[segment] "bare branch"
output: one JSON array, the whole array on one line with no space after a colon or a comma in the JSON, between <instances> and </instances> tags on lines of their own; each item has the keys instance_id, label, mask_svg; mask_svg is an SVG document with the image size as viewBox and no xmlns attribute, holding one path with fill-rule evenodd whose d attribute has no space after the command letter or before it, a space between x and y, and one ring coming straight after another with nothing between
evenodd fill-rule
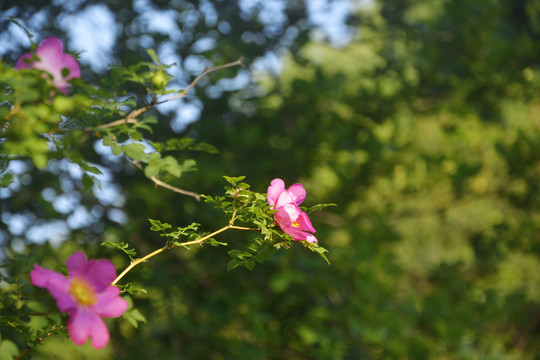
<instances>
[{"instance_id":1,"label":"bare branch","mask_svg":"<svg viewBox=\"0 0 540 360\"><path fill-rule=\"evenodd\" d=\"M184 190L168 184L158 179L154 176L153 175L150 179L157 185L181 194L193 197L198 201L200 201L200 197L199 194L190 191Z\"/></svg>"},{"instance_id":2,"label":"bare branch","mask_svg":"<svg viewBox=\"0 0 540 360\"><path fill-rule=\"evenodd\" d=\"M108 128L124 124L134 124L138 123L137 117L147 111L160 104L187 96L190 90L192 90L196 85L203 77L209 73L236 66L244 66L244 59L243 57L235 61L221 65L204 69L202 73L184 90L179 94L172 97L159 102L154 102L141 108L133 110L125 117L121 119L106 124L102 124L97 127L101 129Z\"/></svg>"},{"instance_id":3,"label":"bare branch","mask_svg":"<svg viewBox=\"0 0 540 360\"><path fill-rule=\"evenodd\" d=\"M209 73L213 72L236 66L244 66L244 59L243 57L233 62L213 67L209 68L205 68L201 74L181 93L174 96L163 101L158 103L159 104L170 101L178 99L186 96L192 88L196 86L196 85L203 77Z\"/></svg>"},{"instance_id":4,"label":"bare branch","mask_svg":"<svg viewBox=\"0 0 540 360\"><path fill-rule=\"evenodd\" d=\"M154 176L150 177L150 178L156 185L170 190L184 195L190 196L194 198L198 201L200 202L200 197L197 193L181 189L166 183L160 180ZM133 160L132 161L132 162L138 169L143 170L143 168L137 161Z\"/></svg>"}]
</instances>

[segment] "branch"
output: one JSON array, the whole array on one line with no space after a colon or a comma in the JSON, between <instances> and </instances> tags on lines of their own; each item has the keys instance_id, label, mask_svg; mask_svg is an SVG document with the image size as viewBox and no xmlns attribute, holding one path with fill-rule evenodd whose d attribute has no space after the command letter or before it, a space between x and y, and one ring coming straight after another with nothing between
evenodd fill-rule
<instances>
[{"instance_id":1,"label":"branch","mask_svg":"<svg viewBox=\"0 0 540 360\"><path fill-rule=\"evenodd\" d=\"M200 202L200 197L197 193L181 189L163 182L155 177L156 176L152 176L150 179L157 185L181 194L193 197L198 201Z\"/></svg>"},{"instance_id":2,"label":"branch","mask_svg":"<svg viewBox=\"0 0 540 360\"><path fill-rule=\"evenodd\" d=\"M149 110L155 106L155 102L150 104L144 107L137 109L134 110L128 114L125 118L111 122L112 123L102 124L97 127L101 129L102 129L130 123L135 125L138 121L136 117L145 112Z\"/></svg>"},{"instance_id":3,"label":"branch","mask_svg":"<svg viewBox=\"0 0 540 360\"><path fill-rule=\"evenodd\" d=\"M56 329L56 326L54 325L51 326L50 331L43 336L38 338L34 345L38 343L43 341L44 339L53 334ZM33 348L29 345L25 346L27 347L13 360L18 360L23 359L28 352Z\"/></svg>"},{"instance_id":4,"label":"branch","mask_svg":"<svg viewBox=\"0 0 540 360\"><path fill-rule=\"evenodd\" d=\"M230 224L226 226L196 240L186 242L171 246L167 245L163 247L158 249L142 258L136 260L131 262L129 266L120 274L114 280L110 285L116 285L118 281L122 278L133 268L141 263L162 252L171 248L181 246L187 246L196 244L200 244L205 241L214 236L229 229L246 230L258 231L258 229L237 226Z\"/></svg>"},{"instance_id":5,"label":"branch","mask_svg":"<svg viewBox=\"0 0 540 360\"><path fill-rule=\"evenodd\" d=\"M160 180L154 176L150 177L150 178L156 185L170 190L181 194L193 197L198 201L200 202L200 197L197 193L185 190L179 188L166 183ZM132 162L135 166L141 170L143 170L143 168L137 161L133 160L132 161Z\"/></svg>"},{"instance_id":6,"label":"branch","mask_svg":"<svg viewBox=\"0 0 540 360\"><path fill-rule=\"evenodd\" d=\"M178 99L186 96L189 92L203 77L209 73L213 72L236 66L244 66L244 59L243 57L233 62L213 67L210 68L206 67L200 75L181 93L172 97L157 103L157 104L161 104L170 101Z\"/></svg>"},{"instance_id":7,"label":"branch","mask_svg":"<svg viewBox=\"0 0 540 360\"><path fill-rule=\"evenodd\" d=\"M166 102L182 98L188 95L189 91L193 89L196 85L203 77L209 73L236 66L244 66L244 59L243 57L235 61L221 65L204 69L202 73L184 90L179 94L172 97L159 102L153 102L141 108L133 110L125 117L121 119L106 124L102 124L97 127L100 129L108 128L124 124L134 124L138 123L137 117L143 113L151 109L157 105L162 104Z\"/></svg>"}]
</instances>

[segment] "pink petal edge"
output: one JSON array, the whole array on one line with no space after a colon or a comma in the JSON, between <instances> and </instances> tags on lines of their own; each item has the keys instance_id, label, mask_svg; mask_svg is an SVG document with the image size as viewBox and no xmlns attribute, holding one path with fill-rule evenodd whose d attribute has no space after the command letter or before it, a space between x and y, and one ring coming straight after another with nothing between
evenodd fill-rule
<instances>
[{"instance_id":1,"label":"pink petal edge","mask_svg":"<svg viewBox=\"0 0 540 360\"><path fill-rule=\"evenodd\" d=\"M270 206L274 206L278 200L278 199L281 194L285 189L285 184L283 180L279 178L275 178L277 179L272 180L271 184L268 188L267 193L267 200Z\"/></svg>"}]
</instances>

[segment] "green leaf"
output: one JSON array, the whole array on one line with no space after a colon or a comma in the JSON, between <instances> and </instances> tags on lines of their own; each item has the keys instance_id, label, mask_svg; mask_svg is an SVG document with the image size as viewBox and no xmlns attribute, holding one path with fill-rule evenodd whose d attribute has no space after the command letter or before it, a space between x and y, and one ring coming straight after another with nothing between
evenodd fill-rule
<instances>
[{"instance_id":1,"label":"green leaf","mask_svg":"<svg viewBox=\"0 0 540 360\"><path fill-rule=\"evenodd\" d=\"M122 242L118 243L114 243L110 241L105 241L101 243L101 246L106 246L119 249L120 250L127 254L132 260L136 257L137 257L137 253L135 249L134 248L130 249L129 248L129 244Z\"/></svg>"},{"instance_id":2,"label":"green leaf","mask_svg":"<svg viewBox=\"0 0 540 360\"><path fill-rule=\"evenodd\" d=\"M10 360L14 359L18 354L19 356L19 351L16 345L11 341L6 339L7 340L3 340L0 344L0 360Z\"/></svg>"},{"instance_id":3,"label":"green leaf","mask_svg":"<svg viewBox=\"0 0 540 360\"><path fill-rule=\"evenodd\" d=\"M125 152L128 157L134 160L142 160L147 158L149 156L143 151L147 148L142 144L138 143L132 143L134 144L130 144L123 146L122 145L122 150Z\"/></svg>"},{"instance_id":4,"label":"green leaf","mask_svg":"<svg viewBox=\"0 0 540 360\"><path fill-rule=\"evenodd\" d=\"M192 138L188 137L184 137L182 138L173 138L168 140L166 144L166 150L182 150L187 148L193 144L195 140Z\"/></svg>"},{"instance_id":5,"label":"green leaf","mask_svg":"<svg viewBox=\"0 0 540 360\"><path fill-rule=\"evenodd\" d=\"M113 155L118 156L122 154L123 152L123 148L115 143L114 143L112 147L111 146L111 150L113 154Z\"/></svg>"},{"instance_id":6,"label":"green leaf","mask_svg":"<svg viewBox=\"0 0 540 360\"><path fill-rule=\"evenodd\" d=\"M115 285L118 286L120 288L121 292L122 293L133 294L139 292L143 292L141 293L147 294L147 290L143 288L138 288L134 286L133 285L131 282L121 285Z\"/></svg>"},{"instance_id":7,"label":"green leaf","mask_svg":"<svg viewBox=\"0 0 540 360\"><path fill-rule=\"evenodd\" d=\"M230 271L236 268L241 265L242 265L242 262L236 259L232 259L228 262L227 267L227 271Z\"/></svg>"},{"instance_id":8,"label":"green leaf","mask_svg":"<svg viewBox=\"0 0 540 360\"><path fill-rule=\"evenodd\" d=\"M195 171L196 171L196 161L193 159L187 159L182 163L181 170L182 168L182 172Z\"/></svg>"},{"instance_id":9,"label":"green leaf","mask_svg":"<svg viewBox=\"0 0 540 360\"><path fill-rule=\"evenodd\" d=\"M159 64L160 62L156 52L154 49L146 49L146 51L147 53L156 64Z\"/></svg>"},{"instance_id":10,"label":"green leaf","mask_svg":"<svg viewBox=\"0 0 540 360\"><path fill-rule=\"evenodd\" d=\"M322 247L315 243L309 243L305 241L302 241L302 244L306 247L307 247L312 251L317 253L329 264L327 265L331 265L328 259L325 254L328 250Z\"/></svg>"},{"instance_id":11,"label":"green leaf","mask_svg":"<svg viewBox=\"0 0 540 360\"><path fill-rule=\"evenodd\" d=\"M138 328L138 322L142 322L146 323L147 321L144 315L137 309L133 309L129 311L127 311L123 314L123 318L127 320L133 327Z\"/></svg>"},{"instance_id":12,"label":"green leaf","mask_svg":"<svg viewBox=\"0 0 540 360\"><path fill-rule=\"evenodd\" d=\"M172 227L171 225L167 223L163 223L158 220L150 219L148 219L151 224L151 230L154 231L163 231L168 229Z\"/></svg>"},{"instance_id":13,"label":"green leaf","mask_svg":"<svg viewBox=\"0 0 540 360\"><path fill-rule=\"evenodd\" d=\"M56 96L53 101L53 106L54 110L60 113L64 113L68 112L72 110L75 103L69 98L65 96Z\"/></svg>"},{"instance_id":14,"label":"green leaf","mask_svg":"<svg viewBox=\"0 0 540 360\"><path fill-rule=\"evenodd\" d=\"M237 182L241 181L246 178L244 176L235 177L223 176L225 180L229 183L234 186L236 186Z\"/></svg>"},{"instance_id":15,"label":"green leaf","mask_svg":"<svg viewBox=\"0 0 540 360\"><path fill-rule=\"evenodd\" d=\"M176 177L180 177L182 173L182 169L175 158L171 156L166 156L159 162L162 169L172 175Z\"/></svg>"},{"instance_id":16,"label":"green leaf","mask_svg":"<svg viewBox=\"0 0 540 360\"><path fill-rule=\"evenodd\" d=\"M48 160L47 156L43 154L38 153L34 153L33 155L32 153L32 159L36 167L42 170L43 169L46 167Z\"/></svg>"},{"instance_id":17,"label":"green leaf","mask_svg":"<svg viewBox=\"0 0 540 360\"><path fill-rule=\"evenodd\" d=\"M246 261L242 264L249 270L252 271L255 266L255 262L253 261Z\"/></svg>"},{"instance_id":18,"label":"green leaf","mask_svg":"<svg viewBox=\"0 0 540 360\"><path fill-rule=\"evenodd\" d=\"M80 165L82 169L93 174L99 175L103 173L99 170L99 168L90 165L83 161L78 164Z\"/></svg>"},{"instance_id":19,"label":"green leaf","mask_svg":"<svg viewBox=\"0 0 540 360\"><path fill-rule=\"evenodd\" d=\"M0 178L0 187L6 187L10 185L14 180L14 178L13 174L7 174L1 177Z\"/></svg>"},{"instance_id":20,"label":"green leaf","mask_svg":"<svg viewBox=\"0 0 540 360\"><path fill-rule=\"evenodd\" d=\"M93 186L94 184L94 178L85 173L84 172L81 180L82 184L85 188L89 188Z\"/></svg>"},{"instance_id":21,"label":"green leaf","mask_svg":"<svg viewBox=\"0 0 540 360\"><path fill-rule=\"evenodd\" d=\"M116 145L116 142L111 139L107 137L106 136L103 140L103 145L106 146L112 146Z\"/></svg>"},{"instance_id":22,"label":"green leaf","mask_svg":"<svg viewBox=\"0 0 540 360\"><path fill-rule=\"evenodd\" d=\"M144 173L146 177L151 178L157 176L159 173L160 168L157 166L153 165L149 165L144 168Z\"/></svg>"},{"instance_id":23,"label":"green leaf","mask_svg":"<svg viewBox=\"0 0 540 360\"><path fill-rule=\"evenodd\" d=\"M228 246L228 244L223 242L220 242L214 239L215 238L211 238L207 240L206 239L206 243L210 245L211 246L217 247L218 246Z\"/></svg>"},{"instance_id":24,"label":"green leaf","mask_svg":"<svg viewBox=\"0 0 540 360\"><path fill-rule=\"evenodd\" d=\"M318 204L311 207L305 212L308 214L309 214L315 211L318 211L324 208L328 207L337 206L337 204L329 203L327 204Z\"/></svg>"},{"instance_id":25,"label":"green leaf","mask_svg":"<svg viewBox=\"0 0 540 360\"><path fill-rule=\"evenodd\" d=\"M247 258L249 258L254 257L252 256L254 255L249 252L242 250L235 249L228 252L228 253L231 257L243 260Z\"/></svg>"},{"instance_id":26,"label":"green leaf","mask_svg":"<svg viewBox=\"0 0 540 360\"><path fill-rule=\"evenodd\" d=\"M192 146L190 149L193 150L204 151L211 154L215 154L219 153L218 149L214 146L210 144L202 142Z\"/></svg>"},{"instance_id":27,"label":"green leaf","mask_svg":"<svg viewBox=\"0 0 540 360\"><path fill-rule=\"evenodd\" d=\"M158 220L148 219L152 225L150 228L150 230L155 231L164 231L171 228L172 227L171 224L163 223L162 222Z\"/></svg>"}]
</instances>

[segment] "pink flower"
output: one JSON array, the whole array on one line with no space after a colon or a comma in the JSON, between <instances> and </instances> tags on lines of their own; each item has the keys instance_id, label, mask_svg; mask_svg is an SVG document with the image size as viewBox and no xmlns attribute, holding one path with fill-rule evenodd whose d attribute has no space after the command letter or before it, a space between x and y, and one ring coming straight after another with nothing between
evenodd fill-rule
<instances>
[{"instance_id":1,"label":"pink flower","mask_svg":"<svg viewBox=\"0 0 540 360\"><path fill-rule=\"evenodd\" d=\"M63 44L57 37L49 37L42 41L35 54L40 58L36 61L32 61L32 56L29 52L23 55L16 62L15 69L26 68L34 68L46 71L52 75L54 86L58 88L61 92L67 93L68 80L72 78L80 78L81 76L79 64L72 55L63 53ZM65 77L62 70L67 69L69 72Z\"/></svg>"},{"instance_id":2,"label":"pink flower","mask_svg":"<svg viewBox=\"0 0 540 360\"><path fill-rule=\"evenodd\" d=\"M59 309L63 312L68 312L70 316L67 326L69 335L74 343L78 345L84 344L91 335L93 347L97 349L103 348L109 342L109 332L101 317L117 317L123 314L129 305L127 301L117 295L121 292L118 287L110 285L116 276L114 265L108 260L104 259L98 260L87 260L83 252L76 252L66 261L69 277L67 278L61 274L41 267L36 263L30 274L32 284L36 286L46 288L56 300Z\"/></svg>"},{"instance_id":3,"label":"pink flower","mask_svg":"<svg viewBox=\"0 0 540 360\"><path fill-rule=\"evenodd\" d=\"M319 241L311 233L317 232L313 227L306 213L301 210L298 205L304 201L306 194L304 187L300 184L292 184L287 191L285 188L285 182L281 179L277 178L273 180L268 188L267 196L267 200L272 209L277 210L274 215L275 221L281 228L286 233L292 236L295 241L305 240L312 243L316 243Z\"/></svg>"}]
</instances>

